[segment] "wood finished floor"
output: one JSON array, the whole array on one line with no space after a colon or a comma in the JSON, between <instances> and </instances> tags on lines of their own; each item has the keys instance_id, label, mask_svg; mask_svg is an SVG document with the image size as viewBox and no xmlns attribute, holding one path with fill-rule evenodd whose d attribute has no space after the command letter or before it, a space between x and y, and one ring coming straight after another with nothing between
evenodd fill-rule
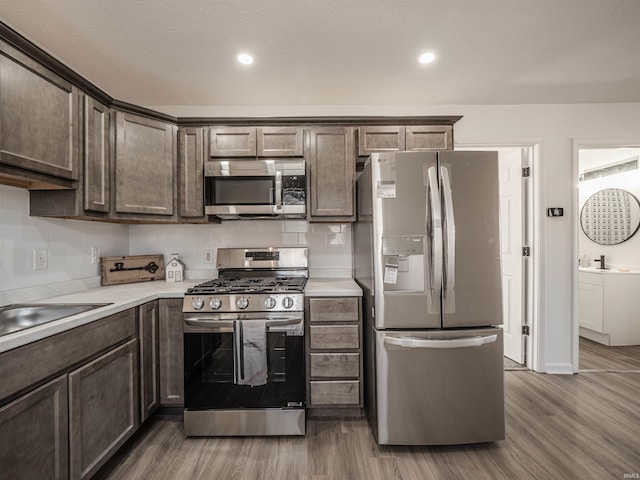
<instances>
[{"instance_id":1,"label":"wood finished floor","mask_svg":"<svg viewBox=\"0 0 640 480\"><path fill-rule=\"evenodd\" d=\"M576 375L547 375L524 371L506 371L505 375L507 440L487 444L441 447L384 447L377 445L365 419L323 420L308 420L306 437L204 438L184 439L181 417L158 417L122 451L99 477L108 479L199 480L265 480L269 479L344 480L507 479L511 480L534 479L623 479L625 474L637 475L640 471L640 443L638 439L640 423L640 373L583 373Z\"/></svg>"},{"instance_id":2,"label":"wood finished floor","mask_svg":"<svg viewBox=\"0 0 640 480\"><path fill-rule=\"evenodd\" d=\"M626 371L628 370L640 372L640 346L628 346L612 347L606 346L582 337L579 337L579 368L581 371L594 370L617 371Z\"/></svg>"}]
</instances>

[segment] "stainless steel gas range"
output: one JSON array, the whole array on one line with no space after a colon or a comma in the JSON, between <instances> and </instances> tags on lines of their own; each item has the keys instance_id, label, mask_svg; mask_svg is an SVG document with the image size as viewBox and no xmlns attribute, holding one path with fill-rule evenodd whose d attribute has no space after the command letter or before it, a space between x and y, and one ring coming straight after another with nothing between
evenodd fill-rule
<instances>
[{"instance_id":1,"label":"stainless steel gas range","mask_svg":"<svg viewBox=\"0 0 640 480\"><path fill-rule=\"evenodd\" d=\"M217 257L218 278L186 290L183 306L184 355L185 363L185 401L184 424L185 436L305 435L304 306L304 287L308 276L307 249L296 247L219 249Z\"/></svg>"}]
</instances>

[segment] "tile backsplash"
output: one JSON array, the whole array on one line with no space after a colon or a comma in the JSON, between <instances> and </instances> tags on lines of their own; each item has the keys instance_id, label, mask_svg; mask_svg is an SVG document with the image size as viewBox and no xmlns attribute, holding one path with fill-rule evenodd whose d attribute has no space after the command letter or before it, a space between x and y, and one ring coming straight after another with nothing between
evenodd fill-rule
<instances>
[{"instance_id":1,"label":"tile backsplash","mask_svg":"<svg viewBox=\"0 0 640 480\"><path fill-rule=\"evenodd\" d=\"M129 229L126 225L59 219L47 219L29 216L29 192L23 189L0 185L0 304L13 303L17 301L28 301L53 295L49 291L65 293L63 288L80 289L78 282L99 285L100 265L91 262L91 247L99 247L102 255L127 255L129 247ZM41 270L34 270L34 250L46 250L49 267Z\"/></svg>"},{"instance_id":2,"label":"tile backsplash","mask_svg":"<svg viewBox=\"0 0 640 480\"><path fill-rule=\"evenodd\" d=\"M300 220L235 220L225 221L220 224L196 225L130 225L129 230L129 254L134 255L152 253L162 253L167 257L172 253L178 253L186 266L185 278L200 279L216 277L215 261L217 249L223 247L305 246L309 248L309 268L311 277L333 277L350 278L352 274L351 224L313 224ZM213 253L211 264L206 261L208 251Z\"/></svg>"},{"instance_id":3,"label":"tile backsplash","mask_svg":"<svg viewBox=\"0 0 640 480\"><path fill-rule=\"evenodd\" d=\"M102 256L130 255L162 253L166 260L171 253L179 253L186 266L185 277L193 279L208 279L216 276L215 262L217 249L221 247L308 246L310 276L350 278L352 274L351 224L313 224L300 220L250 220L226 221L220 224L188 225L123 225L99 222L29 217L29 191L0 184L0 305L31 301L100 285L100 265L92 262L91 247L98 247ZM34 268L34 254L35 250L46 250L48 267L39 271ZM207 252L213 261L207 263Z\"/></svg>"}]
</instances>

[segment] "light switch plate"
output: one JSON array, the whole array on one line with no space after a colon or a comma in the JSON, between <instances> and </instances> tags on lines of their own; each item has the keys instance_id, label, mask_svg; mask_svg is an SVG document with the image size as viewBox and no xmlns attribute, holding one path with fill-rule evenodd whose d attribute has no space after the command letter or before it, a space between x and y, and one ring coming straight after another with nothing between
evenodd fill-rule
<instances>
[{"instance_id":1,"label":"light switch plate","mask_svg":"<svg viewBox=\"0 0 640 480\"><path fill-rule=\"evenodd\" d=\"M100 247L97 247L93 246L95 247L91 247L91 262L92 264L96 264L100 263L101 251Z\"/></svg>"},{"instance_id":2,"label":"light switch plate","mask_svg":"<svg viewBox=\"0 0 640 480\"><path fill-rule=\"evenodd\" d=\"M33 252L33 270L44 270L48 269L48 249L35 249Z\"/></svg>"}]
</instances>

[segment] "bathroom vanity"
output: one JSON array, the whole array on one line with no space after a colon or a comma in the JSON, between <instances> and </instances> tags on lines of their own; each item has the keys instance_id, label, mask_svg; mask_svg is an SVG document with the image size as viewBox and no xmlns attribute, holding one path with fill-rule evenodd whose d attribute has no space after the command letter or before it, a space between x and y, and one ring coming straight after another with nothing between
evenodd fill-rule
<instances>
[{"instance_id":1,"label":"bathroom vanity","mask_svg":"<svg viewBox=\"0 0 640 480\"><path fill-rule=\"evenodd\" d=\"M578 288L578 310L580 335L593 341L609 346L640 345L640 270L612 268L608 270L602 270L595 268L579 268Z\"/></svg>"}]
</instances>

